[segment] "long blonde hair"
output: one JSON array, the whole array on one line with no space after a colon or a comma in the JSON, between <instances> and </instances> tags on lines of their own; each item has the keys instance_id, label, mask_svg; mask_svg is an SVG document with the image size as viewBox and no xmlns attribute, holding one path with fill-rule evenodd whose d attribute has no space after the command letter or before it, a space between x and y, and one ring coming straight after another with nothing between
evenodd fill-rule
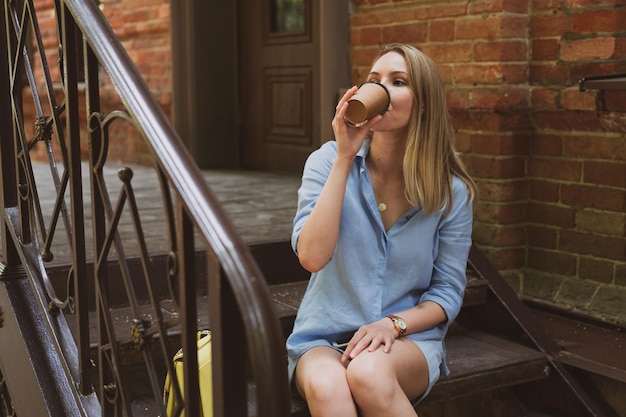
<instances>
[{"instance_id":1,"label":"long blonde hair","mask_svg":"<svg viewBox=\"0 0 626 417\"><path fill-rule=\"evenodd\" d=\"M378 55L377 59L390 52L396 52L404 57L409 75L409 85L414 94L414 109L409 122L407 142L403 165L406 198L414 206L421 206L425 213L429 213L445 209L449 211L453 205L452 178L456 174L466 185L471 201L477 193L476 186L454 147L454 130L448 110L442 81L435 63L421 51L409 45L394 43L386 46Z\"/></svg>"}]
</instances>

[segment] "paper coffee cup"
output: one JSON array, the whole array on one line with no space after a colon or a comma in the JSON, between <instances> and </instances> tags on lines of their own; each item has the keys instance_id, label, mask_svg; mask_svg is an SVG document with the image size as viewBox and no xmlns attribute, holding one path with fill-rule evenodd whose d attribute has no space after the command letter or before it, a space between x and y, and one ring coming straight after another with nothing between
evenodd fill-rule
<instances>
[{"instance_id":1,"label":"paper coffee cup","mask_svg":"<svg viewBox=\"0 0 626 417\"><path fill-rule=\"evenodd\" d=\"M357 92L348 100L348 107L345 114L345 120L350 124L357 127L361 126L373 117L386 112L390 104L390 94L385 86L376 82L368 82L361 85Z\"/></svg>"}]
</instances>

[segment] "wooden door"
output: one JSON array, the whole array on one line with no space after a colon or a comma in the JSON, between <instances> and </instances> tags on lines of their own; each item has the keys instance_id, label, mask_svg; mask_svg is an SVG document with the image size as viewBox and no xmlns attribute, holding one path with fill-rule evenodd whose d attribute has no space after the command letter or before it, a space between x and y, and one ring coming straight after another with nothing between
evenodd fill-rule
<instances>
[{"instance_id":1,"label":"wooden door","mask_svg":"<svg viewBox=\"0 0 626 417\"><path fill-rule=\"evenodd\" d=\"M301 172L306 157L324 141L331 139L329 130L339 87L347 85L349 78L349 68L347 64L349 36L348 9L348 0L240 0L238 16L239 48L239 75L240 153L242 167L254 169ZM334 28L329 33L321 33L329 24Z\"/></svg>"}]
</instances>

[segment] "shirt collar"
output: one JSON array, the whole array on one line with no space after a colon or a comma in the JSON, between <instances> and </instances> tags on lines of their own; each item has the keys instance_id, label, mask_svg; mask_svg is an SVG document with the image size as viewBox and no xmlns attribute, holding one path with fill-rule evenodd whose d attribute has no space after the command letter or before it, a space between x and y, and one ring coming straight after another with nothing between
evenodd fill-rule
<instances>
[{"instance_id":1,"label":"shirt collar","mask_svg":"<svg viewBox=\"0 0 626 417\"><path fill-rule=\"evenodd\" d=\"M356 158L358 161L361 173L365 168L365 160L370 149L370 144L371 140L370 139L366 139L359 150L356 155Z\"/></svg>"}]
</instances>

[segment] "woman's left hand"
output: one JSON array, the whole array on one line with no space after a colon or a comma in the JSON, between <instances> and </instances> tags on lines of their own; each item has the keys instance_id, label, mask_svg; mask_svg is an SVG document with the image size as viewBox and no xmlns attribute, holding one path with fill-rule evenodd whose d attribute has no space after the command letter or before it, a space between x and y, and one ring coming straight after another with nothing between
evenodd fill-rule
<instances>
[{"instance_id":1,"label":"woman's left hand","mask_svg":"<svg viewBox=\"0 0 626 417\"><path fill-rule=\"evenodd\" d=\"M380 320L360 327L353 335L346 348L341 359L343 364L347 365L349 361L365 350L374 351L382 345L385 353L389 352L394 341L399 336L398 332L393 325L392 321L385 317Z\"/></svg>"}]
</instances>

